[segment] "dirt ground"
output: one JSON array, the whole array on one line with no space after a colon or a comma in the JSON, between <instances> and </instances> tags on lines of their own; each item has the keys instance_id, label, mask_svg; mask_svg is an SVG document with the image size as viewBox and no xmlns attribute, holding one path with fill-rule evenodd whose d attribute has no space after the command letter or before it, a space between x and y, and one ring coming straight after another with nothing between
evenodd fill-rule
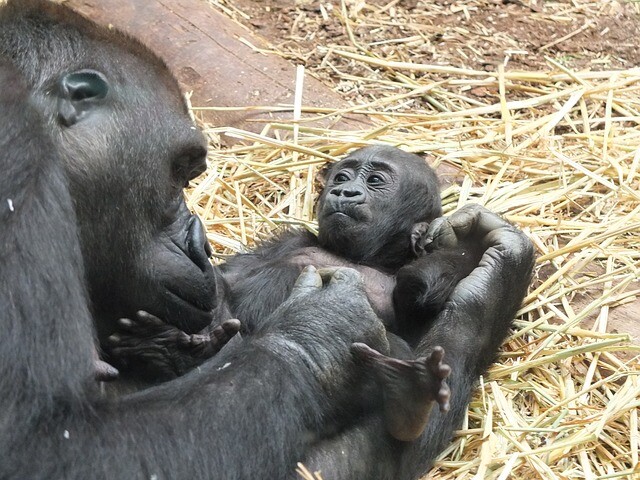
<instances>
[{"instance_id":1,"label":"dirt ground","mask_svg":"<svg viewBox=\"0 0 640 480\"><path fill-rule=\"evenodd\" d=\"M640 53L636 39L640 37L640 4L610 0L589 1L497 0L370 0L321 1L315 0L228 0L221 2L210 0L212 4L266 40L280 54L295 62L304 64L311 73L353 103L367 101L359 90L345 83L343 76L337 74L336 69L341 67L340 60L332 57L330 67L325 60L333 45L357 45L360 52L371 52L385 58L397 56L397 60L465 68L495 70L500 62L512 70L542 70L550 68L552 61L571 70L627 69L640 65ZM640 299L610 310L608 331L630 333L635 343L640 343ZM468 92L480 100L497 93L480 87ZM575 299L577 307L593 299Z\"/></svg>"},{"instance_id":2,"label":"dirt ground","mask_svg":"<svg viewBox=\"0 0 640 480\"><path fill-rule=\"evenodd\" d=\"M546 56L573 70L585 69L598 70L640 66L640 53L636 40L640 35L637 4L606 0L592 1L498 0L392 0L345 1L343 11L340 2L309 0L227 0L231 16L271 42L278 51L283 52L291 59L304 64L319 77L329 81L335 80L330 69L324 68L323 62L327 48L334 44L343 45L349 42L349 33L338 15L330 15L336 8L349 17L354 42L366 51L379 52L385 56L395 53L406 57L398 60L465 68L494 70L499 63L508 64L510 69L525 70L548 68ZM395 49L402 42L402 49Z\"/></svg>"}]
</instances>

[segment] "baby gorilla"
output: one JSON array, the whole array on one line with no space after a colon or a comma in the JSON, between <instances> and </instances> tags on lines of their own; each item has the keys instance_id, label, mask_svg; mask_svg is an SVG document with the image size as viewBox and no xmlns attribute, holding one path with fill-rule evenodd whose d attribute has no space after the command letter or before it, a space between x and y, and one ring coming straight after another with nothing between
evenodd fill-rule
<instances>
[{"instance_id":1,"label":"baby gorilla","mask_svg":"<svg viewBox=\"0 0 640 480\"><path fill-rule=\"evenodd\" d=\"M357 269L363 276L371 305L387 327L391 356L387 357L361 344L354 344L353 352L375 375L383 391L383 406L389 432L399 440L413 440L423 431L433 400L437 401L445 412L448 408L449 391L444 380L451 370L441 362L445 351L437 347L429 356L415 359L411 349L443 307L454 287L476 267L482 254L481 245L453 243L428 233L447 229L428 229L430 222L444 222L437 176L421 157L389 146L370 146L358 150L322 171L325 185L318 201L317 211L319 226L318 236L306 231L289 231L262 244L250 253L236 255L217 268L225 286L218 303L228 309L218 321L233 317L241 319L243 333L250 335L261 329L263 322L287 297L304 266L313 265L320 269L347 266ZM142 311L136 320L122 319L122 332L111 339L113 357L144 363L162 377L181 374L216 353L220 341L237 330L237 320L227 321L197 335L189 335Z\"/></svg>"}]
</instances>

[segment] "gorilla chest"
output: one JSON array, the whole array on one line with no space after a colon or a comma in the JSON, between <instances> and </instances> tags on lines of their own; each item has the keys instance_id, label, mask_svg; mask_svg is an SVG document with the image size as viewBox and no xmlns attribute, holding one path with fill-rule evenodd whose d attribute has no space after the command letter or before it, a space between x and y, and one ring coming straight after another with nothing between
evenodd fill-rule
<instances>
[{"instance_id":1,"label":"gorilla chest","mask_svg":"<svg viewBox=\"0 0 640 480\"><path fill-rule=\"evenodd\" d=\"M312 265L317 268L344 267L354 268L362 275L367 295L373 309L387 327L394 325L395 317L393 306L393 293L396 283L395 276L370 267L351 262L343 257L333 254L319 247L304 247L294 251L289 259L290 264L297 267L301 271L305 266Z\"/></svg>"}]
</instances>

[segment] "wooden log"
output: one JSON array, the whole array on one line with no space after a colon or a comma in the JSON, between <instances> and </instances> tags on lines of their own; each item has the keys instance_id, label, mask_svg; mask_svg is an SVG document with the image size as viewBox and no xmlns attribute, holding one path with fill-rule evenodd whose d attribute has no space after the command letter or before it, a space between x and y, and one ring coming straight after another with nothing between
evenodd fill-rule
<instances>
[{"instance_id":1,"label":"wooden log","mask_svg":"<svg viewBox=\"0 0 640 480\"><path fill-rule=\"evenodd\" d=\"M84 15L99 23L113 26L138 38L166 61L177 77L185 91L192 91L192 105L196 107L221 107L274 106L293 103L295 84L295 66L277 55L258 53L239 39L244 39L261 50L268 48L266 42L211 7L202 0L67 0L65 3ZM264 124L254 120L270 118L266 113L232 111L220 112L203 111L203 118L216 126L233 126L259 132ZM303 105L339 108L346 105L342 98L313 77L305 75ZM292 112L276 114L271 118L292 118ZM345 128L355 125L363 125L353 121L344 123Z\"/></svg>"}]
</instances>

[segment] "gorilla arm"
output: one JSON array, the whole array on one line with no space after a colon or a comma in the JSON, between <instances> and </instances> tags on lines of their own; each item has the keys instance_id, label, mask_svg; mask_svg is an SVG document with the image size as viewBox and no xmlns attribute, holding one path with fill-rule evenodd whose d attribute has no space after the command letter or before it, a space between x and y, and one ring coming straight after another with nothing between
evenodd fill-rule
<instances>
[{"instance_id":1,"label":"gorilla arm","mask_svg":"<svg viewBox=\"0 0 640 480\"><path fill-rule=\"evenodd\" d=\"M392 480L413 480L420 477L430 469L435 459L450 441L453 431L461 425L475 382L494 359L529 286L534 260L533 245L523 233L483 207L470 204L451 215L448 222L437 222L431 225L429 235L446 238L449 246L455 248L458 243L470 240L478 241L484 252L478 266L456 286L445 306L414 350L416 356L429 356L436 346L442 346L446 353L446 361L451 367L451 373L447 380L451 390L450 409L447 413L432 409L426 427L419 439L410 443L399 442L387 435L383 414L363 419L358 425L330 439L320 442L308 451L304 463L311 470L321 470L325 478L336 478Z\"/></svg>"},{"instance_id":2,"label":"gorilla arm","mask_svg":"<svg viewBox=\"0 0 640 480\"><path fill-rule=\"evenodd\" d=\"M412 249L417 258L401 268L396 275L396 284L393 294L393 302L396 315L396 328L398 334L414 346L444 307L449 297L460 281L471 273L477 266L485 250L480 238L469 235L458 240L455 236L441 234L451 229L450 218L440 217L433 220L431 224L421 223L414 225L411 237Z\"/></svg>"},{"instance_id":3,"label":"gorilla arm","mask_svg":"<svg viewBox=\"0 0 640 480\"><path fill-rule=\"evenodd\" d=\"M137 442L147 443L146 438L155 439L170 428L172 437L177 439L175 446L154 444L145 456L145 472L162 472L166 478L206 478L205 472L225 472L225 478L236 479L257 477L286 478L312 441L325 435L325 425L340 426L345 422L345 413L351 406L352 393L362 379L349 352L350 342L357 338L384 352L387 348L384 328L371 310L354 271L338 269L324 286L313 268L308 268L299 280L290 297L273 315L265 329L245 341L230 345L214 358L186 376L134 396L120 405L115 425L109 425L109 431L123 429L127 435L137 435ZM124 476L140 470L140 459L130 452L130 448L114 440L116 454L124 466L108 466ZM164 401L168 406L160 416L156 410ZM145 425L144 438L139 437L140 424ZM120 478L110 469L109 478ZM340 311L335 310L340 300Z\"/></svg>"},{"instance_id":4,"label":"gorilla arm","mask_svg":"<svg viewBox=\"0 0 640 480\"><path fill-rule=\"evenodd\" d=\"M445 416L435 410L431 415L424 433L419 440L411 444L402 455L400 479L414 479L424 474L449 441L453 432L462 422L475 382L496 357L499 348L505 338L530 283L535 257L532 243L522 232L495 214L478 205L467 205L452 215L447 222L433 226L432 236L445 236L453 244L470 239L478 239L484 250L479 266L459 283L432 327L421 340L415 351L418 356L430 351L436 344L442 346L447 353L447 360L452 369L448 382L452 391L451 410Z\"/></svg>"}]
</instances>

